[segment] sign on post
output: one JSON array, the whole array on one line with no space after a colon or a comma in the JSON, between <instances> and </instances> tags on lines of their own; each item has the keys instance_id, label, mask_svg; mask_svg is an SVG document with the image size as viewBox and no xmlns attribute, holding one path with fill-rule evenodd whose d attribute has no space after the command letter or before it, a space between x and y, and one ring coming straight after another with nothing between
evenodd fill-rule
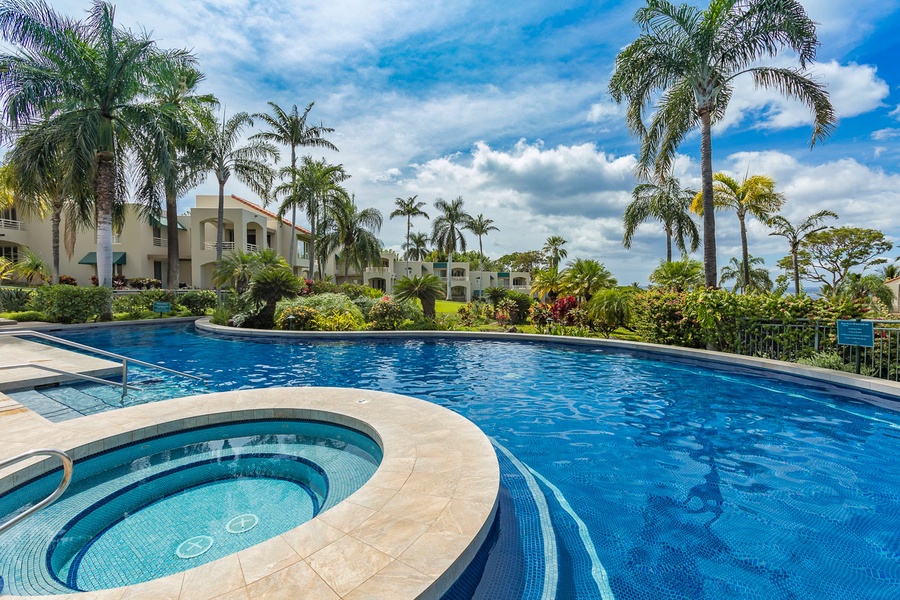
<instances>
[{"instance_id":1,"label":"sign on post","mask_svg":"<svg viewBox=\"0 0 900 600\"><path fill-rule=\"evenodd\" d=\"M869 347L874 347L874 325L872 321L849 320L837 320L837 343L840 345L849 345Z\"/></svg>"},{"instance_id":2,"label":"sign on post","mask_svg":"<svg viewBox=\"0 0 900 600\"><path fill-rule=\"evenodd\" d=\"M164 313L171 312L171 302L153 302L153 306L152 311L156 313L160 313L160 317Z\"/></svg>"}]
</instances>

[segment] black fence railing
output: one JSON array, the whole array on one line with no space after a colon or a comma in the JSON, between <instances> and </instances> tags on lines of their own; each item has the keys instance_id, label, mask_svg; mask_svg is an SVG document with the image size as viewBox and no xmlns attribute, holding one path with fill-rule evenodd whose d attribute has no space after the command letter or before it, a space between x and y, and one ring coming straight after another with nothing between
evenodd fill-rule
<instances>
[{"instance_id":1,"label":"black fence railing","mask_svg":"<svg viewBox=\"0 0 900 600\"><path fill-rule=\"evenodd\" d=\"M737 349L738 354L794 362L802 358L808 358L819 352L832 352L840 356L845 365L859 364L861 371L872 376L894 381L900 381L900 320L874 320L874 347L838 345L836 324L797 318L793 321L745 322L740 326Z\"/></svg>"}]
</instances>

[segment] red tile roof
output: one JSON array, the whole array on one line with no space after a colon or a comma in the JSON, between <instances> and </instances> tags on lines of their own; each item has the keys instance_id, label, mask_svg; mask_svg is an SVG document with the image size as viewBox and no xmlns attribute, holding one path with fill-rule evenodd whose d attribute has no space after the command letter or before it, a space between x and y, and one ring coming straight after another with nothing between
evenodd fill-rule
<instances>
[{"instance_id":1,"label":"red tile roof","mask_svg":"<svg viewBox=\"0 0 900 600\"><path fill-rule=\"evenodd\" d=\"M235 200L245 205L250 208L263 214L270 218L278 220L278 216L274 213L266 209L247 200L232 194L231 197ZM294 229L306 234L310 234L310 232L298 225ZM290 221L282 217L281 222L290 226Z\"/></svg>"}]
</instances>

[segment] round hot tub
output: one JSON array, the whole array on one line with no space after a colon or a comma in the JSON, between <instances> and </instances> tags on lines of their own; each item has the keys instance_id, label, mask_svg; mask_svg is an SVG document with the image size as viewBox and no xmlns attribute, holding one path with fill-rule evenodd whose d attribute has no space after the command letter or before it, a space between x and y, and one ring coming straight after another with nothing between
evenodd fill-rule
<instances>
[{"instance_id":1,"label":"round hot tub","mask_svg":"<svg viewBox=\"0 0 900 600\"><path fill-rule=\"evenodd\" d=\"M180 431L127 445L77 461L74 478L66 493L54 504L0 536L0 593L16 595L43 595L107 589L144 582L198 566L249 547L293 529L348 497L373 475L382 459L382 449L373 439L359 431L331 423L296 420L265 420L231 423ZM52 473L26 483L0 497L0 522L41 500L56 487L60 475Z\"/></svg>"}]
</instances>

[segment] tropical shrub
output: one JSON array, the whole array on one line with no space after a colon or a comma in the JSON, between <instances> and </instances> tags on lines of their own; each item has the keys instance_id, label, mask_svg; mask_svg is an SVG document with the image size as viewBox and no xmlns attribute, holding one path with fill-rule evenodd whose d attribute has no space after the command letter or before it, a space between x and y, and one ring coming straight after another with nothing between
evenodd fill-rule
<instances>
[{"instance_id":1,"label":"tropical shrub","mask_svg":"<svg viewBox=\"0 0 900 600\"><path fill-rule=\"evenodd\" d=\"M309 286L313 295L329 293L339 293L339 286L330 281L322 280L316 280Z\"/></svg>"},{"instance_id":2,"label":"tropical shrub","mask_svg":"<svg viewBox=\"0 0 900 600\"><path fill-rule=\"evenodd\" d=\"M275 314L276 321L280 318L281 313L289 307L302 306L313 308L318 312L321 318L317 321L318 325L323 330L335 330L327 328L334 326L346 331L347 323L355 324L351 329L362 329L365 325L365 319L359 308L345 295L334 293L323 293L309 296L302 296L289 300L283 300L277 304Z\"/></svg>"},{"instance_id":3,"label":"tropical shrub","mask_svg":"<svg viewBox=\"0 0 900 600\"><path fill-rule=\"evenodd\" d=\"M381 295L377 298L373 298L366 296L358 296L360 297L353 298L352 301L360 310L363 315L368 315L381 298Z\"/></svg>"},{"instance_id":4,"label":"tropical shrub","mask_svg":"<svg viewBox=\"0 0 900 600\"><path fill-rule=\"evenodd\" d=\"M535 326L541 329L549 325L552 320L550 305L539 302L533 304L529 310L530 319Z\"/></svg>"},{"instance_id":5,"label":"tropical shrub","mask_svg":"<svg viewBox=\"0 0 900 600\"><path fill-rule=\"evenodd\" d=\"M205 315L208 310L216 307L218 303L218 299L216 293L210 290L194 290L178 296L178 303L190 311L191 315L198 316Z\"/></svg>"},{"instance_id":6,"label":"tropical shrub","mask_svg":"<svg viewBox=\"0 0 900 600\"><path fill-rule=\"evenodd\" d=\"M139 290L148 289L160 289L162 286L162 282L158 279L143 277L135 278L128 279L128 287Z\"/></svg>"},{"instance_id":7,"label":"tropical shrub","mask_svg":"<svg viewBox=\"0 0 900 600\"><path fill-rule=\"evenodd\" d=\"M513 291L509 291L506 298L513 301L516 305L512 312L511 317L512 323L516 324L521 323L525 323L531 307L536 301L529 295L521 292Z\"/></svg>"},{"instance_id":8,"label":"tropical shrub","mask_svg":"<svg viewBox=\"0 0 900 600\"><path fill-rule=\"evenodd\" d=\"M60 275L58 283L62 285L68 285L77 286L77 278L66 275Z\"/></svg>"},{"instance_id":9,"label":"tropical shrub","mask_svg":"<svg viewBox=\"0 0 900 600\"><path fill-rule=\"evenodd\" d=\"M83 323L102 314L112 302L112 292L106 287L78 287L67 285L46 285L35 288L28 305L30 309L43 313L51 322L66 323Z\"/></svg>"},{"instance_id":10,"label":"tropical shrub","mask_svg":"<svg viewBox=\"0 0 900 600\"><path fill-rule=\"evenodd\" d=\"M353 331L361 329L363 326L354 314L347 312L338 314L326 315L321 315L316 319L316 323L318 330L325 331Z\"/></svg>"},{"instance_id":11,"label":"tropical shrub","mask_svg":"<svg viewBox=\"0 0 900 600\"><path fill-rule=\"evenodd\" d=\"M565 296L557 300L550 309L551 317L555 323L566 325L575 325L574 319L575 315L570 316L569 313L578 306L577 299L573 296Z\"/></svg>"},{"instance_id":12,"label":"tropical shrub","mask_svg":"<svg viewBox=\"0 0 900 600\"><path fill-rule=\"evenodd\" d=\"M19 322L30 321L48 321L48 319L42 312L34 311L12 311L10 312L4 312L0 313L0 318L14 320Z\"/></svg>"},{"instance_id":13,"label":"tropical shrub","mask_svg":"<svg viewBox=\"0 0 900 600\"><path fill-rule=\"evenodd\" d=\"M518 312L518 308L516 302L508 298L502 298L497 304L495 314L495 318L501 326L505 326L509 323L514 321Z\"/></svg>"},{"instance_id":14,"label":"tropical shrub","mask_svg":"<svg viewBox=\"0 0 900 600\"><path fill-rule=\"evenodd\" d=\"M500 301L508 296L509 290L503 287L497 286L484 289L483 293L483 297L491 303L495 312Z\"/></svg>"},{"instance_id":15,"label":"tropical shrub","mask_svg":"<svg viewBox=\"0 0 900 600\"><path fill-rule=\"evenodd\" d=\"M295 297L303 286L298 278L280 264L266 267L254 274L246 294L247 298L257 306L257 312L249 326L269 329L273 327L277 303L286 297Z\"/></svg>"},{"instance_id":16,"label":"tropical shrub","mask_svg":"<svg viewBox=\"0 0 900 600\"><path fill-rule=\"evenodd\" d=\"M5 288L0 291L0 309L14 312L25 311L31 296L31 291L19 288Z\"/></svg>"},{"instance_id":17,"label":"tropical shrub","mask_svg":"<svg viewBox=\"0 0 900 600\"><path fill-rule=\"evenodd\" d=\"M796 361L799 364L841 371L846 372L855 373L855 365L845 363L843 358L838 352L828 351L823 352L817 352L806 358L801 358ZM873 369L865 365L860 365L860 375L871 376L875 374Z\"/></svg>"},{"instance_id":18,"label":"tropical shrub","mask_svg":"<svg viewBox=\"0 0 900 600\"><path fill-rule=\"evenodd\" d=\"M370 323L370 328L374 330L396 330L404 320L404 313L402 305L387 296L383 296L375 305L368 314L368 320Z\"/></svg>"},{"instance_id":19,"label":"tropical shrub","mask_svg":"<svg viewBox=\"0 0 900 600\"><path fill-rule=\"evenodd\" d=\"M385 294L380 290L376 289L369 286L352 283L346 283L336 287L337 291L347 296L352 299L363 297L375 299L379 299Z\"/></svg>"},{"instance_id":20,"label":"tropical shrub","mask_svg":"<svg viewBox=\"0 0 900 600\"><path fill-rule=\"evenodd\" d=\"M313 331L318 329L318 320L321 314L315 309L308 306L287 306L278 310L275 323L277 329L286 330Z\"/></svg>"},{"instance_id":21,"label":"tropical shrub","mask_svg":"<svg viewBox=\"0 0 900 600\"><path fill-rule=\"evenodd\" d=\"M436 319L436 300L445 296L443 281L434 275L427 274L422 276L404 277L397 281L394 287L395 298L401 302L417 299L421 302L425 319Z\"/></svg>"},{"instance_id":22,"label":"tropical shrub","mask_svg":"<svg viewBox=\"0 0 900 600\"><path fill-rule=\"evenodd\" d=\"M618 288L598 291L586 305L585 310L591 327L599 331L608 337L610 333L621 327L628 327L632 319L633 309L633 292Z\"/></svg>"}]
</instances>

